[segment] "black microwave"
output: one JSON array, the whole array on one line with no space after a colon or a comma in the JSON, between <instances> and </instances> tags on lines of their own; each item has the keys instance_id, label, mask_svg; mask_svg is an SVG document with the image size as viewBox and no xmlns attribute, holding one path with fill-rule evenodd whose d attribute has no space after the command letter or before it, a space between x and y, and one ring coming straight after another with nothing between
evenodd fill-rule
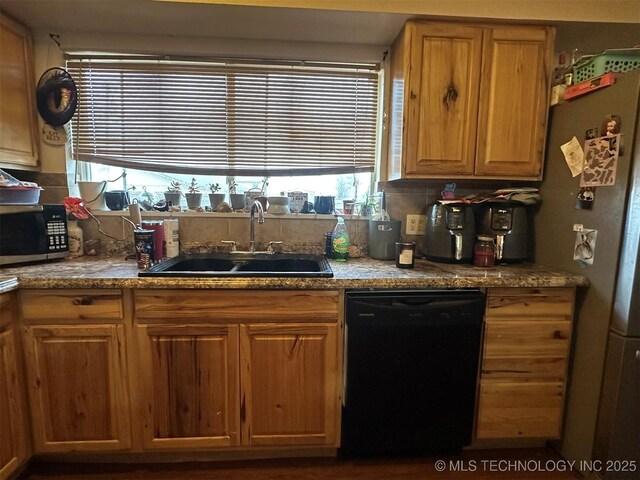
<instances>
[{"instance_id":1,"label":"black microwave","mask_svg":"<svg viewBox=\"0 0 640 480\"><path fill-rule=\"evenodd\" d=\"M68 256L69 252L66 213L63 205L21 205L10 206L0 206L0 265L4 265L62 258Z\"/></svg>"}]
</instances>

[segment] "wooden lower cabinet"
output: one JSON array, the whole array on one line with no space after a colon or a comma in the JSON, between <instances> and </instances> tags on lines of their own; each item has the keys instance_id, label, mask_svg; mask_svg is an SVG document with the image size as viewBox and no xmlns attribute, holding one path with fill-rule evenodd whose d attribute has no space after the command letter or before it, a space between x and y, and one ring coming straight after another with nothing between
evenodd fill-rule
<instances>
[{"instance_id":1,"label":"wooden lower cabinet","mask_svg":"<svg viewBox=\"0 0 640 480\"><path fill-rule=\"evenodd\" d=\"M23 330L24 352L31 417L34 453L120 451L131 447L129 388L125 334L123 293L118 289L26 289L19 292Z\"/></svg>"},{"instance_id":2,"label":"wooden lower cabinet","mask_svg":"<svg viewBox=\"0 0 640 480\"><path fill-rule=\"evenodd\" d=\"M575 290L571 288L513 288L501 289L488 289L485 319L485 327L476 434L476 439L508 439L512 438L545 439L560 438L561 432L565 386L571 334Z\"/></svg>"},{"instance_id":3,"label":"wooden lower cabinet","mask_svg":"<svg viewBox=\"0 0 640 480\"><path fill-rule=\"evenodd\" d=\"M0 294L0 479L6 479L19 468L30 457L30 445L29 428L25 401L24 382L21 365L20 345L17 333L17 317L15 293Z\"/></svg>"},{"instance_id":4,"label":"wooden lower cabinet","mask_svg":"<svg viewBox=\"0 0 640 480\"><path fill-rule=\"evenodd\" d=\"M123 325L100 324L96 325L33 325L25 327L24 334L28 383L31 405L34 446L36 453L53 452L118 450L130 447L130 422L127 374Z\"/></svg>"},{"instance_id":5,"label":"wooden lower cabinet","mask_svg":"<svg viewBox=\"0 0 640 480\"><path fill-rule=\"evenodd\" d=\"M249 445L331 445L337 442L337 386L339 379L337 367L337 326L329 324L291 324L287 325L241 325L242 396L241 405L243 443Z\"/></svg>"},{"instance_id":6,"label":"wooden lower cabinet","mask_svg":"<svg viewBox=\"0 0 640 480\"><path fill-rule=\"evenodd\" d=\"M194 448L228 446L238 445L240 440L239 405L238 396L239 386L238 363L238 325L167 325L136 325L136 332L138 361L135 368L139 373L137 380L141 389L140 414L142 419L143 443L145 449L172 448Z\"/></svg>"},{"instance_id":7,"label":"wooden lower cabinet","mask_svg":"<svg viewBox=\"0 0 640 480\"><path fill-rule=\"evenodd\" d=\"M132 388L137 390L133 416L135 428L142 430L142 449L205 450L221 447L288 446L338 446L339 415L341 375L338 345L339 317L339 293L322 291L219 291L212 295L208 292L193 290L141 290L135 292L135 367L131 369Z\"/></svg>"}]
</instances>

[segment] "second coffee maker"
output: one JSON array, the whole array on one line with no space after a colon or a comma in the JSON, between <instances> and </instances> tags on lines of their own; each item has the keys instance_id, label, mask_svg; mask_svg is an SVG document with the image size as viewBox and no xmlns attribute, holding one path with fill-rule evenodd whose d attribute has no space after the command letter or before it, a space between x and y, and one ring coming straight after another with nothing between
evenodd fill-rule
<instances>
[{"instance_id":1,"label":"second coffee maker","mask_svg":"<svg viewBox=\"0 0 640 480\"><path fill-rule=\"evenodd\" d=\"M430 260L442 262L457 263L471 263L473 256L473 248L476 236L474 213L470 205L462 203L451 203L445 204L435 203L427 207L427 214L425 234L425 257Z\"/></svg>"}]
</instances>

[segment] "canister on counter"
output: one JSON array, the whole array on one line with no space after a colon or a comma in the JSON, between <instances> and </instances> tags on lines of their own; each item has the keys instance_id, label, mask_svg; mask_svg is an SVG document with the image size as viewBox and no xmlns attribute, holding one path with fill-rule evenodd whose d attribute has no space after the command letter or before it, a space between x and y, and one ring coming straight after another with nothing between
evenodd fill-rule
<instances>
[{"instance_id":1,"label":"canister on counter","mask_svg":"<svg viewBox=\"0 0 640 480\"><path fill-rule=\"evenodd\" d=\"M180 254L179 247L179 228L178 219L170 218L163 221L164 231L164 236L166 248L166 256L170 258L174 257Z\"/></svg>"},{"instance_id":2,"label":"canister on counter","mask_svg":"<svg viewBox=\"0 0 640 480\"><path fill-rule=\"evenodd\" d=\"M145 229L154 231L154 235L153 239L154 243L153 260L154 262L158 262L162 260L165 255L164 250L165 250L164 243L164 231L163 222L159 220L142 220L142 228Z\"/></svg>"},{"instance_id":3,"label":"canister on counter","mask_svg":"<svg viewBox=\"0 0 640 480\"><path fill-rule=\"evenodd\" d=\"M396 267L401 268L414 268L416 242L395 242L396 254Z\"/></svg>"},{"instance_id":4,"label":"canister on counter","mask_svg":"<svg viewBox=\"0 0 640 480\"><path fill-rule=\"evenodd\" d=\"M146 269L151 268L154 249L153 237L154 235L154 230L147 230L140 228L136 228L134 231L134 241L136 252L137 265L139 269Z\"/></svg>"}]
</instances>

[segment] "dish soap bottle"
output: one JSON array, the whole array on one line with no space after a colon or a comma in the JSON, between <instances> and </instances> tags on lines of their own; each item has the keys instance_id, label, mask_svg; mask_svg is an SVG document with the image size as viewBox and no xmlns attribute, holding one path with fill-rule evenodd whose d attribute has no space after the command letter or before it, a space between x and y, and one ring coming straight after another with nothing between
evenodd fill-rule
<instances>
[{"instance_id":1,"label":"dish soap bottle","mask_svg":"<svg viewBox=\"0 0 640 480\"><path fill-rule=\"evenodd\" d=\"M332 242L333 258L337 261L345 262L348 256L349 236L343 217L338 217L332 238Z\"/></svg>"}]
</instances>

